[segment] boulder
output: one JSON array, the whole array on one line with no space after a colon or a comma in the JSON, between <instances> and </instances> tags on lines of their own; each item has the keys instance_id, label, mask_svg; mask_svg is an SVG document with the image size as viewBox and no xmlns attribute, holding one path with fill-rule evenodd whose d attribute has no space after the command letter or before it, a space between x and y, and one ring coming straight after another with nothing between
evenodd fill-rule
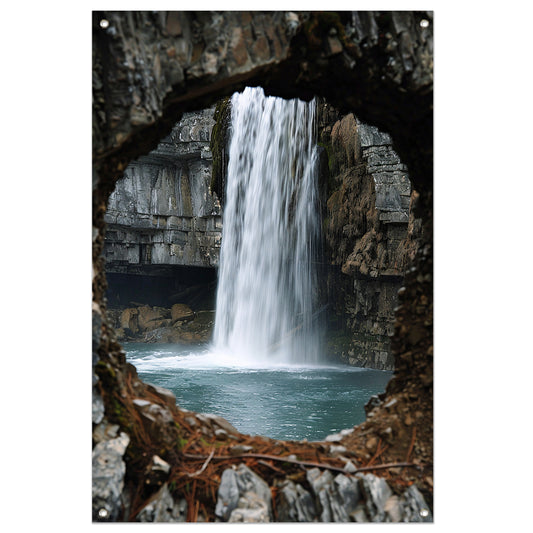
<instances>
[{"instance_id":1,"label":"boulder","mask_svg":"<svg viewBox=\"0 0 533 533\"><path fill-rule=\"evenodd\" d=\"M189 331L178 326L174 325L173 327L160 327L146 332L143 337L144 342L153 343L166 343L191 344L208 341L209 333Z\"/></svg>"},{"instance_id":2,"label":"boulder","mask_svg":"<svg viewBox=\"0 0 533 533\"><path fill-rule=\"evenodd\" d=\"M123 490L126 467L123 457L130 440L129 436L125 433L121 433L117 438L101 442L94 447L92 455L92 511L93 521L115 521L119 518L122 507L121 495Z\"/></svg>"},{"instance_id":3,"label":"boulder","mask_svg":"<svg viewBox=\"0 0 533 533\"><path fill-rule=\"evenodd\" d=\"M125 330L129 329L133 335L139 332L139 328L138 315L139 313L138 308L126 308L120 316L120 327Z\"/></svg>"},{"instance_id":4,"label":"boulder","mask_svg":"<svg viewBox=\"0 0 533 533\"><path fill-rule=\"evenodd\" d=\"M143 341L149 343L178 343L180 339L179 340L179 335L174 328L170 327L161 327L150 331L148 331L144 334Z\"/></svg>"},{"instance_id":5,"label":"boulder","mask_svg":"<svg viewBox=\"0 0 533 533\"><path fill-rule=\"evenodd\" d=\"M143 399L134 399L132 403L139 413L142 419L147 422L155 425L160 424L173 424L174 421L171 413L167 408Z\"/></svg>"},{"instance_id":6,"label":"boulder","mask_svg":"<svg viewBox=\"0 0 533 533\"><path fill-rule=\"evenodd\" d=\"M276 504L276 508L279 522L311 522L316 521L317 514L314 502L310 493L299 484L295 484L293 481L286 479L281 483Z\"/></svg>"},{"instance_id":7,"label":"boulder","mask_svg":"<svg viewBox=\"0 0 533 533\"><path fill-rule=\"evenodd\" d=\"M206 413L202 414L198 413L196 417L216 430L217 426L225 431L229 434L238 435L240 434L238 430L229 422L225 419L217 415Z\"/></svg>"},{"instance_id":8,"label":"boulder","mask_svg":"<svg viewBox=\"0 0 533 533\"><path fill-rule=\"evenodd\" d=\"M93 435L93 441L97 443L117 438L119 435L119 431L120 427L116 424L111 424L105 419L98 424L94 427L92 437Z\"/></svg>"},{"instance_id":9,"label":"boulder","mask_svg":"<svg viewBox=\"0 0 533 533\"><path fill-rule=\"evenodd\" d=\"M433 517L429 508L422 495L415 485L411 485L403 494L400 503L402 507L402 517L401 521L406 522L433 522Z\"/></svg>"},{"instance_id":10,"label":"boulder","mask_svg":"<svg viewBox=\"0 0 533 533\"><path fill-rule=\"evenodd\" d=\"M414 485L408 488L400 498L394 494L384 479L371 474L350 476L338 473L334 478L330 471L320 471L317 467L307 471L307 480L311 488L311 493L290 481L281 482L276 508L280 521L357 522L432 522L432 514L422 495Z\"/></svg>"},{"instance_id":11,"label":"boulder","mask_svg":"<svg viewBox=\"0 0 533 533\"><path fill-rule=\"evenodd\" d=\"M171 319L172 323L174 323L179 320L183 321L192 320L195 315L191 308L185 304L178 304L173 305L170 311L171 315Z\"/></svg>"},{"instance_id":12,"label":"boulder","mask_svg":"<svg viewBox=\"0 0 533 533\"><path fill-rule=\"evenodd\" d=\"M237 483L237 477L234 469L229 468L223 471L218 491L218 496L215 511L215 515L226 522L230 516L232 511L237 507L239 499L239 489Z\"/></svg>"},{"instance_id":13,"label":"boulder","mask_svg":"<svg viewBox=\"0 0 533 533\"><path fill-rule=\"evenodd\" d=\"M355 511L360 500L361 496L356 478L346 476L342 474L338 474L334 479L331 485L330 491L330 504L334 522L347 522L351 520L351 514Z\"/></svg>"},{"instance_id":14,"label":"boulder","mask_svg":"<svg viewBox=\"0 0 533 533\"><path fill-rule=\"evenodd\" d=\"M149 331L161 327L169 326L171 324L170 319L171 315L170 310L160 307L143 306L138 308L138 323L140 331Z\"/></svg>"},{"instance_id":15,"label":"boulder","mask_svg":"<svg viewBox=\"0 0 533 533\"><path fill-rule=\"evenodd\" d=\"M175 502L168 488L167 484L164 484L160 490L156 493L137 515L137 520L141 522L185 522L187 513L187 502L183 499Z\"/></svg>"},{"instance_id":16,"label":"boulder","mask_svg":"<svg viewBox=\"0 0 533 533\"><path fill-rule=\"evenodd\" d=\"M317 468L307 471L307 479L314 495L320 522L344 522L355 521L354 514L361 502L362 494L358 484L358 478L339 474L335 477L327 470L322 472Z\"/></svg>"},{"instance_id":17,"label":"boulder","mask_svg":"<svg viewBox=\"0 0 533 533\"><path fill-rule=\"evenodd\" d=\"M329 494L329 490L333 477L329 470L321 471L317 468L312 469L307 471L307 480L311 487L313 493L315 497L315 501L319 516L319 521L324 522L333 522L331 511Z\"/></svg>"},{"instance_id":18,"label":"boulder","mask_svg":"<svg viewBox=\"0 0 533 533\"><path fill-rule=\"evenodd\" d=\"M239 522L244 523L263 523L270 522L269 511L267 503L256 494L252 492L243 497L239 498L237 508L233 510L229 518L228 522L233 523Z\"/></svg>"},{"instance_id":19,"label":"boulder","mask_svg":"<svg viewBox=\"0 0 533 533\"><path fill-rule=\"evenodd\" d=\"M271 495L269 485L245 465L241 463L237 469L229 468L223 472L218 492L218 497L215 511L215 515L224 521L233 522L270 522L272 517L271 504Z\"/></svg>"},{"instance_id":20,"label":"boulder","mask_svg":"<svg viewBox=\"0 0 533 533\"><path fill-rule=\"evenodd\" d=\"M365 509L368 516L372 522L383 522L386 516L385 507L387 500L393 495L392 491L384 479L378 477L372 474L367 474L359 478L359 486L365 498Z\"/></svg>"},{"instance_id":21,"label":"boulder","mask_svg":"<svg viewBox=\"0 0 533 533\"><path fill-rule=\"evenodd\" d=\"M93 386L92 403L92 420L94 424L99 424L104 418L105 413L105 409L102 396L100 394L97 388Z\"/></svg>"},{"instance_id":22,"label":"boulder","mask_svg":"<svg viewBox=\"0 0 533 533\"><path fill-rule=\"evenodd\" d=\"M176 398L174 394L169 390L155 385L147 384L146 387L149 392L159 397L170 407L176 406Z\"/></svg>"}]
</instances>

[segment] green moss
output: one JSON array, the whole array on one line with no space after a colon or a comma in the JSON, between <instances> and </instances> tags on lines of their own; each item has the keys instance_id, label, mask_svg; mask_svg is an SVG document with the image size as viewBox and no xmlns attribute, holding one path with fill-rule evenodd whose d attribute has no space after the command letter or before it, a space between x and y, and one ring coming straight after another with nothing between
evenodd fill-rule
<instances>
[{"instance_id":1,"label":"green moss","mask_svg":"<svg viewBox=\"0 0 533 533\"><path fill-rule=\"evenodd\" d=\"M199 441L204 447L208 447L212 446L212 443L208 442L204 437L200 437Z\"/></svg>"},{"instance_id":2,"label":"green moss","mask_svg":"<svg viewBox=\"0 0 533 533\"><path fill-rule=\"evenodd\" d=\"M176 446L178 451L182 449L188 442L188 440L180 436L178 436L177 440L177 444Z\"/></svg>"},{"instance_id":3,"label":"green moss","mask_svg":"<svg viewBox=\"0 0 533 533\"><path fill-rule=\"evenodd\" d=\"M349 333L343 332L336 332L334 333L329 333L326 338L327 352L331 354L338 355L343 352L348 350L350 346L352 341L352 337Z\"/></svg>"},{"instance_id":4,"label":"green moss","mask_svg":"<svg viewBox=\"0 0 533 533\"><path fill-rule=\"evenodd\" d=\"M129 433L132 433L132 422L124 405L116 398L112 396L110 399L111 412L109 413L110 419L114 422L118 423L121 429L125 430Z\"/></svg>"},{"instance_id":5,"label":"green moss","mask_svg":"<svg viewBox=\"0 0 533 533\"><path fill-rule=\"evenodd\" d=\"M323 234L326 234L330 223L330 217L326 216L323 219L322 224L322 228Z\"/></svg>"},{"instance_id":6,"label":"green moss","mask_svg":"<svg viewBox=\"0 0 533 533\"><path fill-rule=\"evenodd\" d=\"M106 389L111 390L116 383L116 373L112 366L108 362L101 360L99 360L94 367L95 373L99 378Z\"/></svg>"},{"instance_id":7,"label":"green moss","mask_svg":"<svg viewBox=\"0 0 533 533\"><path fill-rule=\"evenodd\" d=\"M322 141L319 141L317 144L323 148L325 149L327 157L328 164L328 168L331 176L331 174L337 169L335 167L336 159L331 143Z\"/></svg>"},{"instance_id":8,"label":"green moss","mask_svg":"<svg viewBox=\"0 0 533 533\"><path fill-rule=\"evenodd\" d=\"M323 147L326 153L328 166L327 185L327 189L329 195L338 188L338 185L335 178L340 172L341 159L338 154L329 140L324 139L317 142L318 146ZM323 179L326 177L322 176L320 177Z\"/></svg>"}]
</instances>

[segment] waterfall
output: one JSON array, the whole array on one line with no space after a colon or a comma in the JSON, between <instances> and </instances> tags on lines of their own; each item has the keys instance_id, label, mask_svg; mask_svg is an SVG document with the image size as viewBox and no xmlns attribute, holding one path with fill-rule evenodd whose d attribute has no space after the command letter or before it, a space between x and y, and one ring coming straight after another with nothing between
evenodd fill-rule
<instances>
[{"instance_id":1,"label":"waterfall","mask_svg":"<svg viewBox=\"0 0 533 533\"><path fill-rule=\"evenodd\" d=\"M320 350L320 332L315 315L317 285L316 262L320 228L317 186L317 151L315 139L315 122L316 104L265 96L262 88L247 88L241 93L235 93L231 100L231 131L218 285L214 337L215 349L224 350L245 361L296 363L314 363L318 361Z\"/></svg>"}]
</instances>

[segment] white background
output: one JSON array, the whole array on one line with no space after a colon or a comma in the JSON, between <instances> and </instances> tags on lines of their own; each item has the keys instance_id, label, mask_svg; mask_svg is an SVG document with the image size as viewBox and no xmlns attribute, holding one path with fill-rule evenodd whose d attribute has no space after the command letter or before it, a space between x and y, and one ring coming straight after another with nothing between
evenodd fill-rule
<instances>
[{"instance_id":1,"label":"white background","mask_svg":"<svg viewBox=\"0 0 533 533\"><path fill-rule=\"evenodd\" d=\"M435 10L435 272L436 276L435 309L435 524L430 527L448 532L451 528L495 526L514 532L528 530L532 473L530 463L532 325L531 320L531 152L531 10L526 3L409 2L290 2L270 2L253 7L271 10L430 9ZM2 370L2 521L6 532L51 525L56 530L80 531L108 526L91 524L91 425L90 421L91 307L91 9L180 9L177 2L87 2L52 2L8 5L2 8L1 48L2 142L1 220L2 236L2 340L0 347ZM196 2L186 7L198 9L248 9L249 2ZM289 527L351 527L355 525L308 524ZM265 527L278 531L289 526L277 524ZM210 528L193 523L185 528ZM135 526L113 525L121 529Z\"/></svg>"}]
</instances>

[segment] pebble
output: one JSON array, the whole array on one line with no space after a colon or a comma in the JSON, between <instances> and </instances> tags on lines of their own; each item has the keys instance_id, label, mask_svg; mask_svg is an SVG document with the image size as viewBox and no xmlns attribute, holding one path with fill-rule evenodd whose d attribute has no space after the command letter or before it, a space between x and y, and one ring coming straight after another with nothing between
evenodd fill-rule
<instances>
[{"instance_id":1,"label":"pebble","mask_svg":"<svg viewBox=\"0 0 533 533\"><path fill-rule=\"evenodd\" d=\"M344 467L343 468L346 472L351 473L353 473L357 471L357 468L352 461L348 460L347 460Z\"/></svg>"},{"instance_id":2,"label":"pebble","mask_svg":"<svg viewBox=\"0 0 533 533\"><path fill-rule=\"evenodd\" d=\"M215 431L215 435L218 440L226 440L228 437L228 433L223 429L216 429Z\"/></svg>"},{"instance_id":3,"label":"pebble","mask_svg":"<svg viewBox=\"0 0 533 533\"><path fill-rule=\"evenodd\" d=\"M394 398L388 402L384 406L385 408L389 408L396 404L398 399Z\"/></svg>"},{"instance_id":4,"label":"pebble","mask_svg":"<svg viewBox=\"0 0 533 533\"><path fill-rule=\"evenodd\" d=\"M376 437L371 437L366 441L365 446L366 448L371 451L375 449L376 449L378 441Z\"/></svg>"},{"instance_id":5,"label":"pebble","mask_svg":"<svg viewBox=\"0 0 533 533\"><path fill-rule=\"evenodd\" d=\"M152 458L151 465L150 463L149 469L153 471L160 471L167 474L169 473L171 468L169 464L158 456L159 455L154 455Z\"/></svg>"},{"instance_id":6,"label":"pebble","mask_svg":"<svg viewBox=\"0 0 533 533\"><path fill-rule=\"evenodd\" d=\"M252 446L244 445L234 445L236 446L232 446L229 450L230 455L235 456L254 451Z\"/></svg>"},{"instance_id":7,"label":"pebble","mask_svg":"<svg viewBox=\"0 0 533 533\"><path fill-rule=\"evenodd\" d=\"M331 455L337 455L345 453L347 450L348 449L344 446L340 445L332 445L331 447L330 445L329 451Z\"/></svg>"}]
</instances>

